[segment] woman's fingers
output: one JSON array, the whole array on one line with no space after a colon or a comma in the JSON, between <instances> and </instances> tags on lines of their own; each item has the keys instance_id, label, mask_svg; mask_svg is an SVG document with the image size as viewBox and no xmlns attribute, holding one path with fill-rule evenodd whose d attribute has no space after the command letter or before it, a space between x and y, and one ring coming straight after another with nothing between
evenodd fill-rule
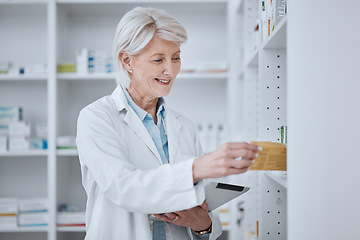
<instances>
[{"instance_id":1,"label":"woman's fingers","mask_svg":"<svg viewBox=\"0 0 360 240\"><path fill-rule=\"evenodd\" d=\"M240 160L232 159L228 159L226 160L226 164L228 168L238 168L236 169L248 168L252 165L253 161L253 159L249 159L245 158Z\"/></svg>"},{"instance_id":2,"label":"woman's fingers","mask_svg":"<svg viewBox=\"0 0 360 240\"><path fill-rule=\"evenodd\" d=\"M242 173L246 172L253 162L254 159L258 156L257 153L260 149L257 145L245 142L232 142L224 144L219 148L213 152L198 158L194 160L193 171L193 179L194 183L202 179L209 178L214 178L227 176L229 175Z\"/></svg>"},{"instance_id":3,"label":"woman's fingers","mask_svg":"<svg viewBox=\"0 0 360 240\"><path fill-rule=\"evenodd\" d=\"M170 212L169 213L161 214L153 214L156 218L162 221L174 223L178 218L179 216L177 214Z\"/></svg>"},{"instance_id":4,"label":"woman's fingers","mask_svg":"<svg viewBox=\"0 0 360 240\"><path fill-rule=\"evenodd\" d=\"M177 216L178 215L172 212L168 212L170 213L165 213L165 214L170 220L174 221L176 218Z\"/></svg>"},{"instance_id":5,"label":"woman's fingers","mask_svg":"<svg viewBox=\"0 0 360 240\"><path fill-rule=\"evenodd\" d=\"M221 149L220 147L221 155L221 156L225 157L242 159L246 158L247 159L253 159L257 157L256 153L259 149L257 145L248 143L225 143Z\"/></svg>"},{"instance_id":6,"label":"woman's fingers","mask_svg":"<svg viewBox=\"0 0 360 240\"><path fill-rule=\"evenodd\" d=\"M253 159L257 157L258 156L256 152L250 150L244 149L240 149L242 150L232 150L229 154L230 157L233 158L237 159L238 157L238 160L243 159Z\"/></svg>"},{"instance_id":7,"label":"woman's fingers","mask_svg":"<svg viewBox=\"0 0 360 240\"><path fill-rule=\"evenodd\" d=\"M252 151L256 151L260 150L258 145L250 143L244 142L229 142L224 144L225 148L233 150L244 149L246 149Z\"/></svg>"},{"instance_id":8,"label":"woman's fingers","mask_svg":"<svg viewBox=\"0 0 360 240\"><path fill-rule=\"evenodd\" d=\"M198 207L200 207L205 210L208 211L208 205L206 201L206 200Z\"/></svg>"}]
</instances>

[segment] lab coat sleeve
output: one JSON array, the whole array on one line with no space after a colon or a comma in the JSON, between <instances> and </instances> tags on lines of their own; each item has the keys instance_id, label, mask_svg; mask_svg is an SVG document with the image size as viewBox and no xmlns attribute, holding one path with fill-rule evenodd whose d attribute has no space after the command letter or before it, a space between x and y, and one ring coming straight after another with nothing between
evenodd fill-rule
<instances>
[{"instance_id":1,"label":"lab coat sleeve","mask_svg":"<svg viewBox=\"0 0 360 240\"><path fill-rule=\"evenodd\" d=\"M113 203L131 212L150 213L160 213L177 211L191 208L201 204L205 198L204 187L203 182L194 186L193 182L192 169L194 159L190 159L174 164L165 164L155 169L147 170L136 169L128 160L128 149L125 142L116 131L114 126L106 112L96 111L92 109L84 108L79 115L77 129L77 138L76 138L80 161L82 169L86 168L86 173L91 175L85 179L91 179L92 183L84 183L85 189L94 183L98 186L99 190Z\"/></svg>"},{"instance_id":2,"label":"lab coat sleeve","mask_svg":"<svg viewBox=\"0 0 360 240\"><path fill-rule=\"evenodd\" d=\"M214 240L218 238L222 233L222 226L218 212L218 211L215 210L209 213L209 214L212 220L212 232L211 232L209 240Z\"/></svg>"},{"instance_id":3,"label":"lab coat sleeve","mask_svg":"<svg viewBox=\"0 0 360 240\"><path fill-rule=\"evenodd\" d=\"M210 235L208 239L211 240L216 240L222 233L222 227L218 212L217 211L213 211L208 213L212 221L212 230ZM188 235L194 240L199 239L199 238L195 236L195 235L192 231L192 229L188 228L187 231L188 231Z\"/></svg>"}]
</instances>

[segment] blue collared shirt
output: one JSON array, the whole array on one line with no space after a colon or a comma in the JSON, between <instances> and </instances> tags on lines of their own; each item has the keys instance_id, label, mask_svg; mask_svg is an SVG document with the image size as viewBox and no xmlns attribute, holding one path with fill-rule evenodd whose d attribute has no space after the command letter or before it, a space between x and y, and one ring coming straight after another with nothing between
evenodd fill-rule
<instances>
[{"instance_id":1,"label":"blue collared shirt","mask_svg":"<svg viewBox=\"0 0 360 240\"><path fill-rule=\"evenodd\" d=\"M127 99L128 103L142 121L144 125L148 131L159 153L163 163L169 163L168 141L166 131L165 132L164 120L166 116L165 106L163 98L159 98L158 102L157 113L156 115L158 120L156 126L154 120L150 114L144 110L139 107L132 99L127 90L124 89L124 92Z\"/></svg>"}]
</instances>

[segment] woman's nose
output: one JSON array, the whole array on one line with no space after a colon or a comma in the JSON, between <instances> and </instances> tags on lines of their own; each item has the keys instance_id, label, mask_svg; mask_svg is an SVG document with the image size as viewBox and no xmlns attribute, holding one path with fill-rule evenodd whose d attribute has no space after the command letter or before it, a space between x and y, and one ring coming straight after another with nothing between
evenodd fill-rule
<instances>
[{"instance_id":1,"label":"woman's nose","mask_svg":"<svg viewBox=\"0 0 360 240\"><path fill-rule=\"evenodd\" d=\"M171 62L167 62L164 66L164 71L162 72L166 75L168 75L172 76L176 74L178 68L179 68L177 63L174 63L170 61Z\"/></svg>"}]
</instances>

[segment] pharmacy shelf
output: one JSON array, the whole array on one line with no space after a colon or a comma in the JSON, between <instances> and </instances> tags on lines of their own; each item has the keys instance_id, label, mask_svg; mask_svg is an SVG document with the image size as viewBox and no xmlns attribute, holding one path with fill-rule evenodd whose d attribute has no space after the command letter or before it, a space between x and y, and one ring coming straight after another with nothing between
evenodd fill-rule
<instances>
[{"instance_id":1,"label":"pharmacy shelf","mask_svg":"<svg viewBox=\"0 0 360 240\"><path fill-rule=\"evenodd\" d=\"M6 228L0 228L0 232L46 232L48 231L48 227L38 226L40 227L22 227Z\"/></svg>"},{"instance_id":2,"label":"pharmacy shelf","mask_svg":"<svg viewBox=\"0 0 360 240\"><path fill-rule=\"evenodd\" d=\"M282 171L273 171L275 172L270 171L266 171L265 173L264 171L264 175L268 177L286 189L287 189L287 175Z\"/></svg>"},{"instance_id":3,"label":"pharmacy shelf","mask_svg":"<svg viewBox=\"0 0 360 240\"><path fill-rule=\"evenodd\" d=\"M84 232L86 231L86 227L57 227L57 231L62 232Z\"/></svg>"},{"instance_id":4,"label":"pharmacy shelf","mask_svg":"<svg viewBox=\"0 0 360 240\"><path fill-rule=\"evenodd\" d=\"M47 75L43 74L39 75L14 75L0 74L0 81L46 81L47 79Z\"/></svg>"},{"instance_id":5,"label":"pharmacy shelf","mask_svg":"<svg viewBox=\"0 0 360 240\"><path fill-rule=\"evenodd\" d=\"M57 152L57 156L78 156L78 152L77 149L58 149Z\"/></svg>"},{"instance_id":6,"label":"pharmacy shelf","mask_svg":"<svg viewBox=\"0 0 360 240\"><path fill-rule=\"evenodd\" d=\"M48 0L0 0L0 5L3 4L43 4L48 2Z\"/></svg>"},{"instance_id":7,"label":"pharmacy shelf","mask_svg":"<svg viewBox=\"0 0 360 240\"><path fill-rule=\"evenodd\" d=\"M169 3L169 0L149 0L145 1L131 0L104 0L100 2L103 3L132 3L136 2L157 3ZM226 0L172 0L172 3L225 3L228 1ZM57 0L57 3L62 3L79 4L79 3L83 4L88 3L99 3L99 0Z\"/></svg>"},{"instance_id":8,"label":"pharmacy shelf","mask_svg":"<svg viewBox=\"0 0 360 240\"><path fill-rule=\"evenodd\" d=\"M87 80L91 81L108 80L115 81L115 74L113 73L97 73L84 75L80 75L76 73L58 73L57 75L57 79L63 81L71 81L76 80L87 81ZM185 79L190 80L188 79L205 80L220 80L218 81L226 80L228 76L227 72L214 73L202 72L194 72L192 73L179 73L177 77L177 79Z\"/></svg>"},{"instance_id":9,"label":"pharmacy shelf","mask_svg":"<svg viewBox=\"0 0 360 240\"><path fill-rule=\"evenodd\" d=\"M1 176L1 179L10 180L14 178L20 182L14 185L22 184L26 177L21 174L14 175L12 171L20 167L24 159L36 160L42 169L39 178L43 184L40 194L25 194L20 187L3 196L45 196L49 203L49 227L8 228L0 230L1 236L10 231L8 240L21 239L25 232L44 232L42 239L53 240L76 239L83 238L86 227L56 227L58 205L67 202L83 209L86 205L86 196L81 184L81 175L77 149L56 149L56 140L57 136L74 134L78 113L83 106L108 93L115 84L115 73L110 73L81 75L76 73L57 73L57 63L74 61L75 48L89 47L110 52L111 44L116 24L124 13L136 6L150 6L163 9L178 18L192 35L187 43L188 55L184 54L184 59L191 59L197 63L215 56L229 64L226 41L228 33L227 26L228 0L39 0L0 0L0 14L2 23L11 22L9 26L5 26L5 41L2 49L10 49L0 56L16 66L24 66L29 63L45 63L48 67L48 74L36 75L11 76L0 73L0 82L3 92L8 91L10 96L2 101L8 105L22 105L25 101L27 110L33 114L27 118L34 122L48 122L49 151L0 152L0 162L4 161L11 169ZM176 90L180 93L185 92L190 100L202 98L206 104L212 107L205 111L211 115L212 109L220 109L221 116L226 116L226 111L219 108L226 105L226 88L230 72L204 72L196 71L189 73L181 72L177 77L178 88ZM21 58L16 55L19 45L10 34L14 31L20 35L27 31L34 32L28 25L36 30L35 34L24 48L33 49L40 54L30 54L25 50ZM33 92L38 98L25 98L26 94L18 91L18 89L27 89L28 84L38 92ZM174 104L184 105L179 93L172 100ZM46 109L46 115L42 116L36 113ZM205 117L201 116L193 122L200 122ZM46 104L39 108L36 101ZM231 228L227 226L223 230L231 232ZM196 21L199 17L205 22ZM195 102L194 108L199 109ZM223 117L217 117L221 122ZM27 188L29 192L34 190Z\"/></svg>"},{"instance_id":10,"label":"pharmacy shelf","mask_svg":"<svg viewBox=\"0 0 360 240\"><path fill-rule=\"evenodd\" d=\"M8 151L4 152L0 152L0 157L9 157L14 156L12 157L27 156L46 156L48 155L48 151L46 150L29 150L27 151L12 151L14 152Z\"/></svg>"},{"instance_id":11,"label":"pharmacy shelf","mask_svg":"<svg viewBox=\"0 0 360 240\"><path fill-rule=\"evenodd\" d=\"M288 18L286 14L281 20L278 25L276 25L274 30L271 34L263 43L262 47L263 49L274 48L286 48L287 44L287 18Z\"/></svg>"},{"instance_id":12,"label":"pharmacy shelf","mask_svg":"<svg viewBox=\"0 0 360 240\"><path fill-rule=\"evenodd\" d=\"M101 74L102 73L85 74L87 75L83 74L82 75L75 73L58 73L57 75L57 79L60 80L68 81L75 80L110 80L114 81L115 79L115 74L111 73L105 73Z\"/></svg>"},{"instance_id":13,"label":"pharmacy shelf","mask_svg":"<svg viewBox=\"0 0 360 240\"><path fill-rule=\"evenodd\" d=\"M241 121L235 122L230 127L237 130L233 136L238 140L240 135L242 141L252 141L252 140L277 142L279 138L277 128L282 125L286 125L286 72L286 53L287 43L286 39L287 15L279 21L271 35L261 42L262 35L253 30L262 15L262 0L250 1L237 0L237 9L231 9L239 20L235 30L238 34L234 36L238 45L240 59L235 59L237 66L243 66L243 75L229 78L229 84L233 84L237 88L238 94L234 99L237 103L232 105L231 112L240 109L238 114L232 118L242 117ZM242 207L245 213L243 216L239 209L240 200L235 200L232 206L232 223L236 223L239 215L243 217L241 226L233 226L229 240L245 239L255 233L259 234L257 238L261 240L273 239L286 240L287 214L287 199L286 195L287 183L286 175L280 171L250 171L238 177L235 183L250 186L251 190L244 197ZM252 50L256 42L260 43L256 50ZM263 29L263 25L259 23L260 33ZM276 106L270 108L265 106Z\"/></svg>"}]
</instances>

